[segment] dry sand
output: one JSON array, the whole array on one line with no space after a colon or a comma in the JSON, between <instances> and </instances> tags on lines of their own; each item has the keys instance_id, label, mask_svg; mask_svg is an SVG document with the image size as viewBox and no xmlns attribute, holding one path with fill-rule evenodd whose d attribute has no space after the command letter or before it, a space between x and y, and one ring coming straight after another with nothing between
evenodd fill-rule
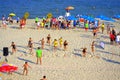
<instances>
[{"instance_id":1,"label":"dry sand","mask_svg":"<svg viewBox=\"0 0 120 80\"><path fill-rule=\"evenodd\" d=\"M41 80L39 79L43 77L42 76L46 75L48 80L120 80L120 48L117 46L110 45L109 39L109 35L106 34L106 30L104 34L99 33L97 39L93 39L92 33L91 31L85 32L84 29L79 29L81 28L69 30L46 30L48 29L36 30L35 27L34 20L30 19L32 20L27 20L27 23L26 28L22 30L18 29L19 25L17 24L8 25L8 27L6 30L2 28L0 28L0 62L4 61L3 52L3 47L9 47L12 41L16 43L18 51L14 54L13 55L9 54L8 58L8 62L17 66L18 66L18 70L14 73L11 75L9 75L5 73L0 73L0 75L2 78L2 80ZM58 39L63 36L63 40L67 40L69 45L68 44L68 49L67 51L63 51L63 47L62 49L59 48L55 53L52 46L53 45L49 46L45 43L45 48L43 51L43 56L42 61L43 61L42 65L36 64L36 57L31 55L27 52L28 50L26 46L27 46L28 40L30 36L33 40L34 44L34 54L36 49L40 44L38 42L40 39L45 38L45 41L48 34L51 34L52 40L53 41L54 39ZM23 69L22 67L25 61L28 61L29 65L33 68L29 68L29 71L28 76L22 75ZM91 52L91 48L90 46L92 41L96 41L95 55L97 56L91 57L90 56ZM81 57L82 51L83 50L79 49L83 47L86 47L88 52L86 57ZM113 23L115 26L115 30L120 31L120 24L118 23ZM105 49L102 49L99 45L100 40L101 42L102 40L105 44ZM11 51L11 48L9 48L9 51ZM66 57L64 57L64 54L66 54Z\"/></svg>"}]
</instances>

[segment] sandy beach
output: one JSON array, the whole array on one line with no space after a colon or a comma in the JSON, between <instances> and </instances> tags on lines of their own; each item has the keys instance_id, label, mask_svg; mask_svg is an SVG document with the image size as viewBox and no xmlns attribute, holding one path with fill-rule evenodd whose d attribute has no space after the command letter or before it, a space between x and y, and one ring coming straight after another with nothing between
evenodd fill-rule
<instances>
[{"instance_id":1,"label":"sandy beach","mask_svg":"<svg viewBox=\"0 0 120 80\"><path fill-rule=\"evenodd\" d=\"M0 77L4 80L40 80L45 74L48 80L120 80L120 48L119 46L111 45L110 44L109 36L106 31L102 34L100 30L96 39L93 38L92 29L87 32L85 32L85 30L81 28L77 28L68 30L57 30L41 29L39 30L35 29L36 25L35 27L34 19L28 19L27 21L26 28L21 30L19 28L19 24L15 23L7 26L9 28L5 29L4 30L1 26L0 28L0 62L3 62L5 58L4 59L3 52L3 47L10 47L12 41L14 41L17 47L17 52L11 55L11 54L7 57L9 65L10 64L17 65L18 69L18 70L11 75L9 75L6 73L0 73ZM63 39L68 41L68 49L69 50L65 51L59 47L58 48L56 52L53 51L53 45L49 46L46 42L46 38L49 33L51 35L52 43L54 39L58 40L61 36ZM41 40L43 37L45 40L45 49L43 49L42 65L38 64L36 64L36 58L35 54L37 47L41 46L39 40ZM27 46L28 42L30 36L33 40L34 44L34 55L29 54ZM26 60L28 63L32 68L28 68L29 72L27 76L23 75L22 76L23 71L23 67L22 67L25 62ZM91 45L92 41L95 41L95 56L91 57ZM117 32L120 31L120 21L116 21L118 22L111 23L116 27L114 27ZM81 56L83 47L87 47L87 55L88 56L84 57ZM102 49L99 44L102 40L105 44L105 49ZM10 53L12 48L9 48ZM66 55L65 57L63 56Z\"/></svg>"}]
</instances>

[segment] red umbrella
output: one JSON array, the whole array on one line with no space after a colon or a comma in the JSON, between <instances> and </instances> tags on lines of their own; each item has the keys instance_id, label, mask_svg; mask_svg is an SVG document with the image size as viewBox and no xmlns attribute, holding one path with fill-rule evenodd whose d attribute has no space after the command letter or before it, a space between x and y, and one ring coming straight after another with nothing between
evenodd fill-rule
<instances>
[{"instance_id":1,"label":"red umbrella","mask_svg":"<svg viewBox=\"0 0 120 80\"><path fill-rule=\"evenodd\" d=\"M19 67L8 65L9 64L5 64L0 67L0 72L13 72L17 70L18 68Z\"/></svg>"}]
</instances>

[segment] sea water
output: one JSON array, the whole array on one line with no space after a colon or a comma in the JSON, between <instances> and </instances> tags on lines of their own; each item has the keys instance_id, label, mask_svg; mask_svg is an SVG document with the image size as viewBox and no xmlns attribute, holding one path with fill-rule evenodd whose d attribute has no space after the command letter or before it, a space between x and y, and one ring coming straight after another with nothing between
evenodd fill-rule
<instances>
[{"instance_id":1,"label":"sea water","mask_svg":"<svg viewBox=\"0 0 120 80\"><path fill-rule=\"evenodd\" d=\"M120 14L120 0L0 0L0 16L4 15L6 18L9 14L10 13L14 13L17 15L15 16L23 17L23 16L25 12L29 12L30 15L29 18L35 18L36 16L41 17L47 17L45 16L49 13L52 13L54 17L56 17L60 15L63 15L64 16L66 11L65 10L66 7L68 6L72 6L76 9L72 10L70 10L71 15L79 15L77 14L82 15L80 14L85 15L90 15L94 17L98 16L99 15L105 15L109 17L111 17L117 14Z\"/></svg>"}]
</instances>

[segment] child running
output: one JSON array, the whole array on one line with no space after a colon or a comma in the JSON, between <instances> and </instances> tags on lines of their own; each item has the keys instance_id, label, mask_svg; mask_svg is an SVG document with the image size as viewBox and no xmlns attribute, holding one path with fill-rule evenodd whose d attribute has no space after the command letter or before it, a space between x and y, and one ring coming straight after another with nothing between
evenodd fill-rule
<instances>
[{"instance_id":1,"label":"child running","mask_svg":"<svg viewBox=\"0 0 120 80\"><path fill-rule=\"evenodd\" d=\"M32 68L31 67L31 66L28 65L28 62L24 62L26 63L23 65L24 70L23 68L23 76L26 72L26 77L28 73L28 67Z\"/></svg>"},{"instance_id":2,"label":"child running","mask_svg":"<svg viewBox=\"0 0 120 80\"><path fill-rule=\"evenodd\" d=\"M85 57L86 57L86 52L87 48L80 48L83 49L82 52L83 53L82 56Z\"/></svg>"},{"instance_id":3,"label":"child running","mask_svg":"<svg viewBox=\"0 0 120 80\"><path fill-rule=\"evenodd\" d=\"M61 36L59 40L60 48L62 48L63 42L63 40Z\"/></svg>"},{"instance_id":4,"label":"child running","mask_svg":"<svg viewBox=\"0 0 120 80\"><path fill-rule=\"evenodd\" d=\"M57 39L54 39L53 43L54 47L54 50L55 52L58 46L58 42Z\"/></svg>"},{"instance_id":5,"label":"child running","mask_svg":"<svg viewBox=\"0 0 120 80\"><path fill-rule=\"evenodd\" d=\"M63 46L64 44L64 51L68 50L67 49L67 47L68 43L67 40L65 40Z\"/></svg>"}]
</instances>

